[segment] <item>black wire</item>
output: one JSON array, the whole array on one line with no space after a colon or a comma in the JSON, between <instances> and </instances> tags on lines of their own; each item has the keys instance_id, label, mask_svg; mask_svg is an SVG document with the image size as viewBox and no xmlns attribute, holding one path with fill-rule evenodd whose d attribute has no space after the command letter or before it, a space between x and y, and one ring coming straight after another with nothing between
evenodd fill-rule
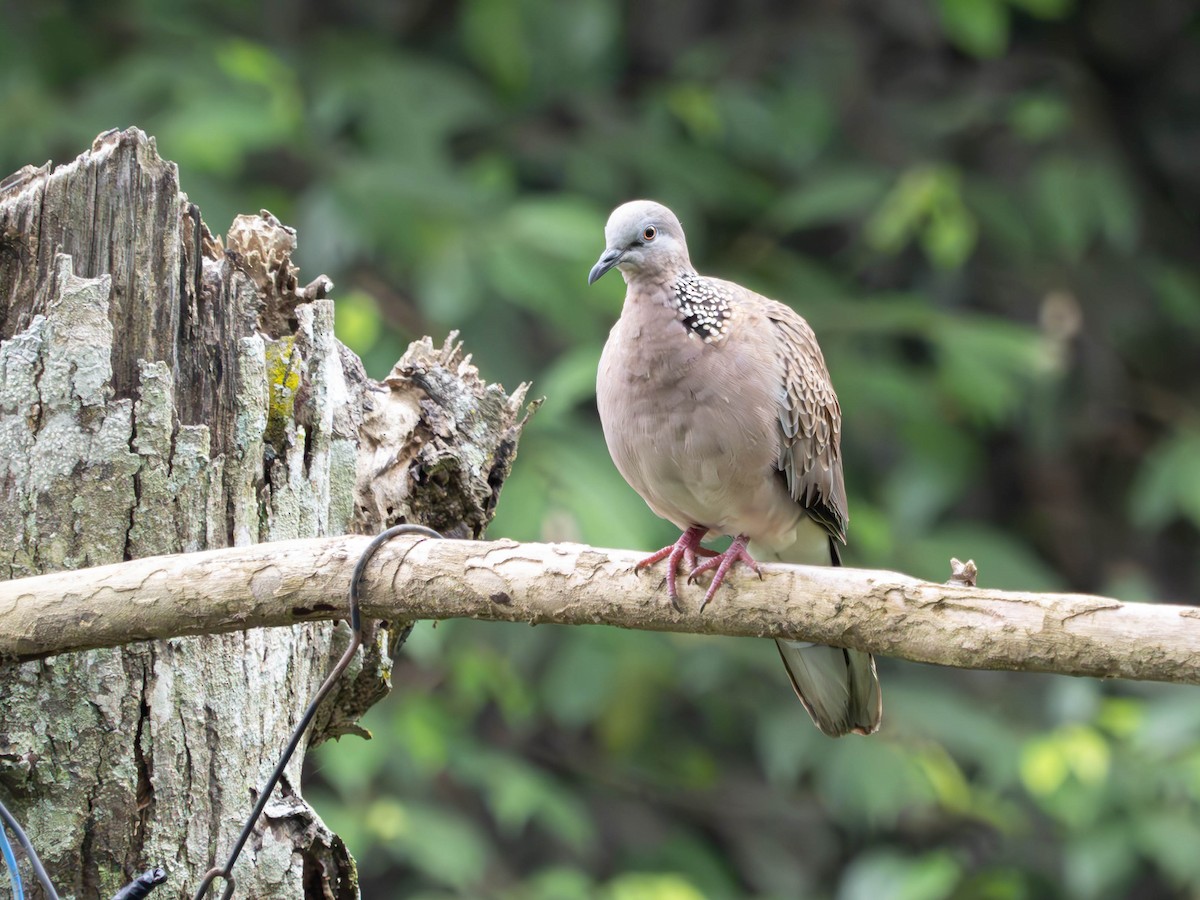
<instances>
[{"instance_id":1,"label":"black wire","mask_svg":"<svg viewBox=\"0 0 1200 900\"><path fill-rule=\"evenodd\" d=\"M15 836L25 852L35 875L47 896L47 900L59 900L59 897L27 835L6 807L0 801L0 817L11 832Z\"/></svg>"},{"instance_id":2,"label":"black wire","mask_svg":"<svg viewBox=\"0 0 1200 900\"><path fill-rule=\"evenodd\" d=\"M227 880L221 900L229 900L235 888L232 870L284 771L319 706L352 660L363 640L359 604L359 585L366 566L381 546L395 536L402 534L420 534L439 539L443 536L425 525L401 524L389 528L377 535L364 550L353 571L349 588L349 622L352 632L350 644L316 693L296 727L280 759L264 787L254 808L244 825L224 866L212 868L206 873L192 900L202 900L217 877Z\"/></svg>"},{"instance_id":3,"label":"black wire","mask_svg":"<svg viewBox=\"0 0 1200 900\"><path fill-rule=\"evenodd\" d=\"M167 880L167 871L161 867L156 867L141 874L113 896L112 900L142 900L156 887Z\"/></svg>"}]
</instances>

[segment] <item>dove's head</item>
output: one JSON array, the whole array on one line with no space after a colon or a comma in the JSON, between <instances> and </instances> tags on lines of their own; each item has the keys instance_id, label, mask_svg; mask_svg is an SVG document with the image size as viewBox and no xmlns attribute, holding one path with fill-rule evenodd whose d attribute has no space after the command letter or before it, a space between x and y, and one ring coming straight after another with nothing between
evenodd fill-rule
<instances>
[{"instance_id":1,"label":"dove's head","mask_svg":"<svg viewBox=\"0 0 1200 900\"><path fill-rule=\"evenodd\" d=\"M678 219L670 209L654 201L634 200L619 206L612 212L605 228L606 249L589 273L588 284L593 283L613 267L619 268L627 282L640 275L675 271L690 268L685 236Z\"/></svg>"}]
</instances>

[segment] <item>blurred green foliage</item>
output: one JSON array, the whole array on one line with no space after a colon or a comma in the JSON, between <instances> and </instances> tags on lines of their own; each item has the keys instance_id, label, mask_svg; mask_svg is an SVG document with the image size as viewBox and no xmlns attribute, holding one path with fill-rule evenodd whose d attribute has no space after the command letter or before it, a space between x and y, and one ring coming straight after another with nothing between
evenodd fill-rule
<instances>
[{"instance_id":1,"label":"blurred green foliage","mask_svg":"<svg viewBox=\"0 0 1200 900\"><path fill-rule=\"evenodd\" d=\"M485 376L549 398L527 430L491 534L652 549L674 538L611 467L593 412L594 365L622 298L619 278L585 287L609 208L638 195L663 200L682 216L698 266L794 304L817 329L841 397L851 514L849 562L943 580L951 554L977 559L985 586L1090 590L1133 599L1194 598L1200 585L1200 264L1195 253L1200 202L1200 27L1193 4L995 0L615 4L597 0L466 0L445 4L113 0L105 4L53 1L0 6L0 171L75 155L105 128L135 124L154 135L213 229L263 206L299 228L303 270L335 279L339 333L381 377L411 338L459 329ZM913 898L1182 897L1200 893L1200 696L1196 690L881 663L887 712L880 736L829 742L807 722L765 642L455 621L417 629L395 671L396 694L367 717L376 738L321 748L306 790L360 859L366 897L657 900L728 897Z\"/></svg>"}]
</instances>

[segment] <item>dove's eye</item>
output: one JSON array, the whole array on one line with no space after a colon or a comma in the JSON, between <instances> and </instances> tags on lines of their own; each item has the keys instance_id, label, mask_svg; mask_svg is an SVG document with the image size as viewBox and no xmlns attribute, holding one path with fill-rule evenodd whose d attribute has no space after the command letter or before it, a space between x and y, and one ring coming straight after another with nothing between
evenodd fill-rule
<instances>
[{"instance_id":1,"label":"dove's eye","mask_svg":"<svg viewBox=\"0 0 1200 900\"><path fill-rule=\"evenodd\" d=\"M648 242L654 240L657 234L657 229L652 225L648 225L643 229L642 236L643 240Z\"/></svg>"}]
</instances>

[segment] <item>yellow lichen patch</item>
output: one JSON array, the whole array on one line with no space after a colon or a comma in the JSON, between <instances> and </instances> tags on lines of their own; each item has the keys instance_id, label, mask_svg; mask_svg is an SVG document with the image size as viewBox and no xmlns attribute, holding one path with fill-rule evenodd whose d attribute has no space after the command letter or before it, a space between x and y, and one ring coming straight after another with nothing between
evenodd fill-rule
<instances>
[{"instance_id":1,"label":"yellow lichen patch","mask_svg":"<svg viewBox=\"0 0 1200 900\"><path fill-rule=\"evenodd\" d=\"M267 343L266 348L267 378L269 390L268 417L264 440L280 449L286 439L294 419L295 398L301 382L301 358L294 346L294 338L289 336Z\"/></svg>"}]
</instances>

